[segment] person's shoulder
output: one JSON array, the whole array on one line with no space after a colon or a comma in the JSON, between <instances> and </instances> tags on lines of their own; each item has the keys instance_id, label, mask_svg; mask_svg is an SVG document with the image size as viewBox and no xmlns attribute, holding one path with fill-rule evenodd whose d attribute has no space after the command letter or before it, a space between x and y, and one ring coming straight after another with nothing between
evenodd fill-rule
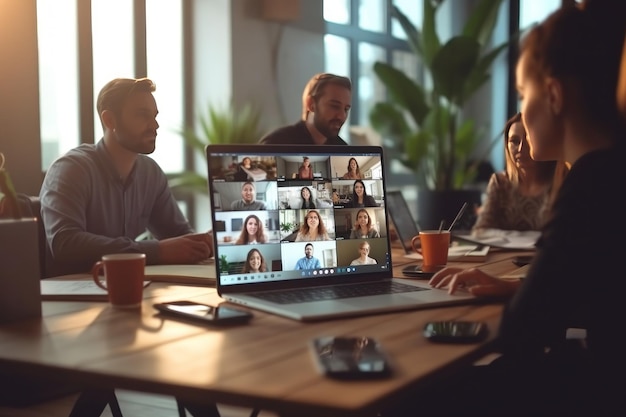
<instances>
[{"instance_id":1,"label":"person's shoulder","mask_svg":"<svg viewBox=\"0 0 626 417\"><path fill-rule=\"evenodd\" d=\"M74 175L79 175L77 171L81 172L80 176L96 171L98 171L96 167L100 165L98 153L95 144L82 144L77 147L71 149L53 161L49 168L47 169L46 176L53 175L63 175L63 173L67 173L74 172Z\"/></svg>"},{"instance_id":2,"label":"person's shoulder","mask_svg":"<svg viewBox=\"0 0 626 417\"><path fill-rule=\"evenodd\" d=\"M328 138L326 144L329 145L335 145L348 146L348 143L339 136L337 136L333 138Z\"/></svg>"},{"instance_id":3,"label":"person's shoulder","mask_svg":"<svg viewBox=\"0 0 626 417\"><path fill-rule=\"evenodd\" d=\"M280 127L268 133L259 140L259 143L266 144L292 144L296 142L302 142L308 132L302 121L292 124Z\"/></svg>"}]
</instances>

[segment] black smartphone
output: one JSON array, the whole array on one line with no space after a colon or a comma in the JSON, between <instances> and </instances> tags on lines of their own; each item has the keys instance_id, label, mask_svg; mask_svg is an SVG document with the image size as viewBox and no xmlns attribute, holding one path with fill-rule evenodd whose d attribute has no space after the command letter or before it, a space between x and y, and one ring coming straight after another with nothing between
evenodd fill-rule
<instances>
[{"instance_id":1,"label":"black smartphone","mask_svg":"<svg viewBox=\"0 0 626 417\"><path fill-rule=\"evenodd\" d=\"M520 267L527 265L531 263L533 259L533 258L532 254L528 256L518 256L514 257L512 262L517 266Z\"/></svg>"},{"instance_id":2,"label":"black smartphone","mask_svg":"<svg viewBox=\"0 0 626 417\"><path fill-rule=\"evenodd\" d=\"M199 323L218 326L222 325L243 324L248 322L254 316L251 312L241 309L228 306L214 306L188 301L173 301L175 302L158 303L153 305L161 314L185 320L190 320Z\"/></svg>"},{"instance_id":3,"label":"black smartphone","mask_svg":"<svg viewBox=\"0 0 626 417\"><path fill-rule=\"evenodd\" d=\"M403 268L402 272L404 276L412 278L426 279L430 279L435 273L445 268L445 265L430 266L418 265L411 265Z\"/></svg>"},{"instance_id":4,"label":"black smartphone","mask_svg":"<svg viewBox=\"0 0 626 417\"><path fill-rule=\"evenodd\" d=\"M375 339L368 337L321 337L313 340L312 348L316 363L321 372L330 377L341 379L367 379L388 377L391 373L391 368L388 359Z\"/></svg>"},{"instance_id":5,"label":"black smartphone","mask_svg":"<svg viewBox=\"0 0 626 417\"><path fill-rule=\"evenodd\" d=\"M472 343L481 341L485 339L488 333L487 325L483 322L477 321L434 321L426 324L423 330L423 335L428 339L435 342L450 343Z\"/></svg>"}]
</instances>

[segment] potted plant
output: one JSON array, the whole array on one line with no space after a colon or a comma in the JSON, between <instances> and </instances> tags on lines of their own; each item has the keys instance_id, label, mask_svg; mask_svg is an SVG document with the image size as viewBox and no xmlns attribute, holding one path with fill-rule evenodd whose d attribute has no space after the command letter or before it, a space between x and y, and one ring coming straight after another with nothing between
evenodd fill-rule
<instances>
[{"instance_id":1,"label":"potted plant","mask_svg":"<svg viewBox=\"0 0 626 417\"><path fill-rule=\"evenodd\" d=\"M437 30L436 14L444 0L425 0L421 30L417 29L397 7L393 6L391 14L400 24L406 34L411 49L418 57L423 66L427 80L425 85L418 84L401 71L383 62L376 62L373 70L388 90L388 101L375 104L370 114L370 121L373 127L390 142L390 157L398 160L415 172L418 189L418 217L422 228L437 228L443 219L448 226L463 203L480 204L480 190L462 190L474 178L478 162L470 163L478 146L482 141L482 131L473 120L463 117L464 104L490 79L490 70L494 61L508 46L508 41L489 49L488 42L494 29L501 0L480 0L471 13L461 33L445 41L440 40Z\"/></svg>"},{"instance_id":2,"label":"potted plant","mask_svg":"<svg viewBox=\"0 0 626 417\"><path fill-rule=\"evenodd\" d=\"M227 259L227 256L225 255L221 255L219 259L219 269L221 273L223 273L228 274L229 272L230 264Z\"/></svg>"},{"instance_id":3,"label":"potted plant","mask_svg":"<svg viewBox=\"0 0 626 417\"><path fill-rule=\"evenodd\" d=\"M231 103L228 107L222 107L209 105L207 112L199 117L199 121L201 129L201 134L197 134L193 128L188 127L181 131L185 143L205 158L205 149L208 144L247 143L257 143L262 135L259 125L260 121L260 111L249 103L238 107ZM170 188L178 192L196 192L202 194L207 194L207 177L191 170L180 173L168 175Z\"/></svg>"}]
</instances>

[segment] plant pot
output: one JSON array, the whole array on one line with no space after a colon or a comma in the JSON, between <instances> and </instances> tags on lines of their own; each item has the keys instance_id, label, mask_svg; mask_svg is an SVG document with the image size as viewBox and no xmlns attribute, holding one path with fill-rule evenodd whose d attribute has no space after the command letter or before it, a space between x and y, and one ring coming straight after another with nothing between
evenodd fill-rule
<instances>
[{"instance_id":1,"label":"plant pot","mask_svg":"<svg viewBox=\"0 0 626 417\"><path fill-rule=\"evenodd\" d=\"M467 202L468 206L463 215L454 226L454 230L470 230L476 219L475 212L476 207L480 207L482 191L478 189L460 190L438 191L419 189L417 195L417 209L418 223L421 229L425 230L430 229L438 229L442 220L444 220L444 228L448 229L464 203Z\"/></svg>"}]
</instances>

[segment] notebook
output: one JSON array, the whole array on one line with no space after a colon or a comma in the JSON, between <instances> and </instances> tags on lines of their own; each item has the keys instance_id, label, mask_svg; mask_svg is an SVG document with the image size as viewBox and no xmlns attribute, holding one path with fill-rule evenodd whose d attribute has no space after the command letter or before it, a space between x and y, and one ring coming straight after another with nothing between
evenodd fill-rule
<instances>
[{"instance_id":1,"label":"notebook","mask_svg":"<svg viewBox=\"0 0 626 417\"><path fill-rule=\"evenodd\" d=\"M386 199L383 149L377 146L261 145L214 144L206 147L216 266L216 286L219 295L227 301L301 321L310 321L474 302L476 298L467 293L449 294L444 290L430 288L427 282L393 277L393 264L388 227L389 214ZM263 180L236 181L235 176L239 165L245 157L251 158L253 167L267 173ZM308 180L294 179L291 172L296 172L304 156L308 156L313 170L322 175ZM363 180L341 179L351 158L356 158ZM367 196L364 208L353 202L353 190L363 188ZM357 220L366 225L369 218L370 226L366 233L357 230ZM309 195L308 203L315 207L303 208L303 197Z\"/></svg>"}]
</instances>

